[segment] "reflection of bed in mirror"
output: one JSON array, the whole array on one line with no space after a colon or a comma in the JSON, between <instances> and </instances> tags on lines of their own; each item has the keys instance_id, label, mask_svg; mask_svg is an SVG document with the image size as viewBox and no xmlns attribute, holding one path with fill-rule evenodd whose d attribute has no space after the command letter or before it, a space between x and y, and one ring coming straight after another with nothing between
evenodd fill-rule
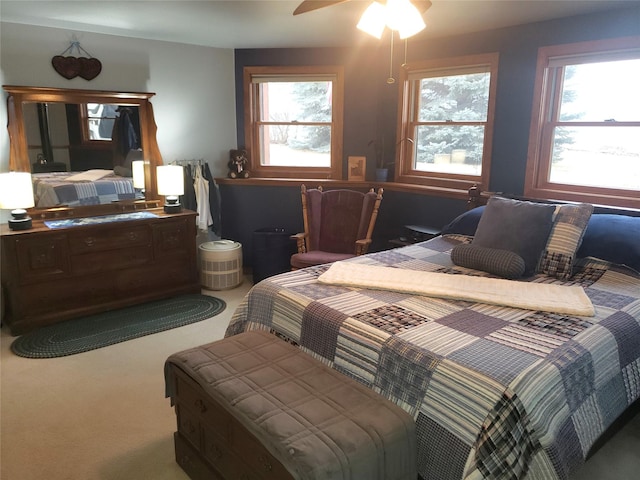
<instances>
[{"instance_id":1,"label":"reflection of bed in mirror","mask_svg":"<svg viewBox=\"0 0 640 480\"><path fill-rule=\"evenodd\" d=\"M152 106L149 100L154 94L143 92L114 92L94 90L61 89L41 87L11 86L4 85L7 96L8 129L10 140L9 171L29 171L34 174L66 170L77 172L92 169L106 169L129 168L130 153L135 152L144 162L145 200L154 200L158 198L156 190L155 166L163 164L156 140L156 127ZM118 141L129 137L130 129L118 129L114 127L115 117L121 118L126 111L131 120L130 126L136 133L136 142L131 143ZM36 202L39 207L55 206L60 203L70 205L68 201L40 203ZM95 202L77 205L92 205L100 202ZM124 145L128 148L120 149Z\"/></svg>"},{"instance_id":2,"label":"reflection of bed in mirror","mask_svg":"<svg viewBox=\"0 0 640 480\"><path fill-rule=\"evenodd\" d=\"M32 174L35 200L35 206L39 208L59 206L77 206L96 205L125 200L140 200L145 198L140 189L134 189L133 178L116 175L113 171L94 171L85 172L59 172L37 173ZM96 173L95 177L100 177L93 180L91 178L91 173Z\"/></svg>"}]
</instances>

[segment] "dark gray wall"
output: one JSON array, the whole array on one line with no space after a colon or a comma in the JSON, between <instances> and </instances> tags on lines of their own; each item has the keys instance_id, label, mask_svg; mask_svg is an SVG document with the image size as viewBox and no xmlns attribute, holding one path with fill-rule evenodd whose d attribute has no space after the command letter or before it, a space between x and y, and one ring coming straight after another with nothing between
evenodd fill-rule
<instances>
[{"instance_id":1,"label":"dark gray wall","mask_svg":"<svg viewBox=\"0 0 640 480\"><path fill-rule=\"evenodd\" d=\"M500 54L490 185L489 190L517 194L523 192L537 53L540 46L640 35L640 5L634 1L633 7L601 13L532 24L461 36L418 42L409 42L408 61L495 52ZM382 40L380 48L326 49L243 49L235 51L237 130L238 146L244 143L243 91L242 81L243 67L262 65L344 65L345 71L344 159L350 155L367 155L373 162L370 140L383 134L387 145L394 145L396 133L398 88L385 82L389 74L389 43ZM246 264L251 265L252 232L262 227L283 227L294 233L302 229L299 187L267 187L243 186L239 185L221 185L222 202L223 236L243 243ZM440 227L466 209L464 201L386 190L374 235L374 250L388 248L387 240L401 233L404 224L419 224ZM394 75L404 59L404 45L400 44L394 56ZM367 179L372 180L375 165L367 164ZM389 148L385 157L391 161L395 153Z\"/></svg>"}]
</instances>

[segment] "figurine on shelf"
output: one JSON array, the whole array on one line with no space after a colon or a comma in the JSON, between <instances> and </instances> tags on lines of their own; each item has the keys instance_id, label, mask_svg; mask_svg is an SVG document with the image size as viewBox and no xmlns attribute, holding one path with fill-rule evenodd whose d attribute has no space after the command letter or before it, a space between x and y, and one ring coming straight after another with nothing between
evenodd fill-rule
<instances>
[{"instance_id":1,"label":"figurine on shelf","mask_svg":"<svg viewBox=\"0 0 640 480\"><path fill-rule=\"evenodd\" d=\"M248 164L247 151L244 149L231 149L230 152L230 159L228 163L229 172L228 176L231 178L249 178L249 173L247 169Z\"/></svg>"}]
</instances>

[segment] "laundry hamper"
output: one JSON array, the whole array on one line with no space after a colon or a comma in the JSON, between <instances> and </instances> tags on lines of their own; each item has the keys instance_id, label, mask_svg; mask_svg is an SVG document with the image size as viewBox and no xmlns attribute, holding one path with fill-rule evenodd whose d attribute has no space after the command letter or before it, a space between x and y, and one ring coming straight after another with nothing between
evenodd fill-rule
<instances>
[{"instance_id":1,"label":"laundry hamper","mask_svg":"<svg viewBox=\"0 0 640 480\"><path fill-rule=\"evenodd\" d=\"M212 290L222 290L234 288L241 284L243 280L242 251L242 244L231 240L219 240L204 243L199 246L200 259L200 275L202 287Z\"/></svg>"}]
</instances>

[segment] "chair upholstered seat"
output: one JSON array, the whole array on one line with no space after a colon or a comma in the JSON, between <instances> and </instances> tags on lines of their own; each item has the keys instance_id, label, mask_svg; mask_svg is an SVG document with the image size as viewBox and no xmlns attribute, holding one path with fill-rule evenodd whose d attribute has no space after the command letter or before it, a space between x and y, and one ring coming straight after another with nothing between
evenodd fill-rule
<instances>
[{"instance_id":1,"label":"chair upholstered seat","mask_svg":"<svg viewBox=\"0 0 640 480\"><path fill-rule=\"evenodd\" d=\"M291 257L291 267L296 269L343 260L366 253L371 242L371 238L383 192L380 188L377 193L372 189L366 193L344 189L323 191L322 187L307 190L302 184L301 193L304 227L304 232L293 236L297 241L298 252Z\"/></svg>"},{"instance_id":2,"label":"chair upholstered seat","mask_svg":"<svg viewBox=\"0 0 640 480\"><path fill-rule=\"evenodd\" d=\"M291 266L297 269L343 260L356 256L355 254L335 253L320 251L312 251L304 253L297 253L291 256Z\"/></svg>"}]
</instances>

